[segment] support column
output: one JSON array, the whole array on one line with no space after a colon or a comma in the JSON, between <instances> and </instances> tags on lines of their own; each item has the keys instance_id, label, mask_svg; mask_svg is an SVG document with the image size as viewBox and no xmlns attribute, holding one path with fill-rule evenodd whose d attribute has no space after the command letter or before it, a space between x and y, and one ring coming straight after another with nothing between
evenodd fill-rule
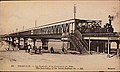
<instances>
[{"instance_id":1,"label":"support column","mask_svg":"<svg viewBox=\"0 0 120 72\"><path fill-rule=\"evenodd\" d=\"M14 43L14 38L12 36L12 46Z\"/></svg>"},{"instance_id":2,"label":"support column","mask_svg":"<svg viewBox=\"0 0 120 72\"><path fill-rule=\"evenodd\" d=\"M18 48L20 48L20 38L18 38Z\"/></svg>"},{"instance_id":3,"label":"support column","mask_svg":"<svg viewBox=\"0 0 120 72\"><path fill-rule=\"evenodd\" d=\"M37 46L36 45L36 39L33 39L33 47Z\"/></svg>"},{"instance_id":4,"label":"support column","mask_svg":"<svg viewBox=\"0 0 120 72\"><path fill-rule=\"evenodd\" d=\"M101 52L105 53L105 42L103 42L103 51Z\"/></svg>"},{"instance_id":5,"label":"support column","mask_svg":"<svg viewBox=\"0 0 120 72\"><path fill-rule=\"evenodd\" d=\"M9 46L8 50L10 50L10 46L11 48L10 43L11 43L10 40L11 40L9 36L8 40Z\"/></svg>"},{"instance_id":6,"label":"support column","mask_svg":"<svg viewBox=\"0 0 120 72\"><path fill-rule=\"evenodd\" d=\"M89 38L89 53L91 53L90 49L90 45L91 41L90 40L90 36Z\"/></svg>"},{"instance_id":7,"label":"support column","mask_svg":"<svg viewBox=\"0 0 120 72\"><path fill-rule=\"evenodd\" d=\"M111 42L109 42L109 54L111 54Z\"/></svg>"},{"instance_id":8,"label":"support column","mask_svg":"<svg viewBox=\"0 0 120 72\"><path fill-rule=\"evenodd\" d=\"M110 55L110 41L108 36L108 57L110 57L109 53Z\"/></svg>"},{"instance_id":9,"label":"support column","mask_svg":"<svg viewBox=\"0 0 120 72\"><path fill-rule=\"evenodd\" d=\"M97 46L97 53L99 53L99 46Z\"/></svg>"},{"instance_id":10,"label":"support column","mask_svg":"<svg viewBox=\"0 0 120 72\"><path fill-rule=\"evenodd\" d=\"M117 55L119 58L119 42L117 42Z\"/></svg>"},{"instance_id":11,"label":"support column","mask_svg":"<svg viewBox=\"0 0 120 72\"><path fill-rule=\"evenodd\" d=\"M9 42L10 40L8 36L6 41Z\"/></svg>"},{"instance_id":12,"label":"support column","mask_svg":"<svg viewBox=\"0 0 120 72\"><path fill-rule=\"evenodd\" d=\"M95 44L97 45L95 45L96 49L96 52L98 52L98 50L99 42L97 40Z\"/></svg>"},{"instance_id":13,"label":"support column","mask_svg":"<svg viewBox=\"0 0 120 72\"><path fill-rule=\"evenodd\" d=\"M16 47L16 43L15 45L14 40L15 42L14 37L12 37L12 39L13 51L16 49L13 47Z\"/></svg>"},{"instance_id":14,"label":"support column","mask_svg":"<svg viewBox=\"0 0 120 72\"><path fill-rule=\"evenodd\" d=\"M42 48L46 50L48 50L48 41L49 40L45 39L40 40L42 41Z\"/></svg>"},{"instance_id":15,"label":"support column","mask_svg":"<svg viewBox=\"0 0 120 72\"><path fill-rule=\"evenodd\" d=\"M28 39L24 38L24 48L22 48L26 50L27 42L26 44L26 40Z\"/></svg>"},{"instance_id":16,"label":"support column","mask_svg":"<svg viewBox=\"0 0 120 72\"><path fill-rule=\"evenodd\" d=\"M10 42L11 38L9 36L8 41L10 46Z\"/></svg>"},{"instance_id":17,"label":"support column","mask_svg":"<svg viewBox=\"0 0 120 72\"><path fill-rule=\"evenodd\" d=\"M13 36L12 39L12 44L14 48L16 45L14 42L15 40Z\"/></svg>"}]
</instances>

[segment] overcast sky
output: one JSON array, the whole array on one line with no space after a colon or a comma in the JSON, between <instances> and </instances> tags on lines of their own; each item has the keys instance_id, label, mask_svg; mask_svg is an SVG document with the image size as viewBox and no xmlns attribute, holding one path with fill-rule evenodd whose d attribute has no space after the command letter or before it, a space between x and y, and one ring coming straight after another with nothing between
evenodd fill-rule
<instances>
[{"instance_id":1,"label":"overcast sky","mask_svg":"<svg viewBox=\"0 0 120 72\"><path fill-rule=\"evenodd\" d=\"M102 20L103 25L108 22L108 14L116 16L113 22L113 26L115 29L115 31L119 31L120 33L120 1L35 1L37 2L29 1L30 2L25 1L25 2L18 1L16 2L10 1L8 2L0 2L0 25L1 29L0 33L2 34L14 32L16 31L16 28L18 28L18 31L22 30L24 25L25 30L26 29L33 27L34 27L35 23L35 20L37 20L37 26L44 25L50 23L56 22L59 21L73 18L73 7L75 3L76 5L76 14L78 19L95 19Z\"/></svg>"}]
</instances>

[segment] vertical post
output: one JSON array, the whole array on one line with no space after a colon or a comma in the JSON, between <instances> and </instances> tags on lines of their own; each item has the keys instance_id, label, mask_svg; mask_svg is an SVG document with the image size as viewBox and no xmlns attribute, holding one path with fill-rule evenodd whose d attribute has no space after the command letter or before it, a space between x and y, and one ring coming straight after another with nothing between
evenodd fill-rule
<instances>
[{"instance_id":1,"label":"vertical post","mask_svg":"<svg viewBox=\"0 0 120 72\"><path fill-rule=\"evenodd\" d=\"M33 39L33 47L37 46L36 45L36 42L35 44L36 40L37 39Z\"/></svg>"},{"instance_id":2,"label":"vertical post","mask_svg":"<svg viewBox=\"0 0 120 72\"><path fill-rule=\"evenodd\" d=\"M10 50L10 42L11 38L10 37L8 38L9 46L8 50Z\"/></svg>"},{"instance_id":3,"label":"vertical post","mask_svg":"<svg viewBox=\"0 0 120 72\"><path fill-rule=\"evenodd\" d=\"M102 52L105 53L105 42L103 42L103 47L102 45L103 49Z\"/></svg>"},{"instance_id":4,"label":"vertical post","mask_svg":"<svg viewBox=\"0 0 120 72\"><path fill-rule=\"evenodd\" d=\"M8 41L10 46L10 42L11 38L9 36Z\"/></svg>"},{"instance_id":5,"label":"vertical post","mask_svg":"<svg viewBox=\"0 0 120 72\"><path fill-rule=\"evenodd\" d=\"M72 29L71 33L73 33L73 22L72 25Z\"/></svg>"},{"instance_id":6,"label":"vertical post","mask_svg":"<svg viewBox=\"0 0 120 72\"><path fill-rule=\"evenodd\" d=\"M24 50L26 47L26 38L24 38Z\"/></svg>"},{"instance_id":7,"label":"vertical post","mask_svg":"<svg viewBox=\"0 0 120 72\"><path fill-rule=\"evenodd\" d=\"M76 19L72 24L72 33L74 33L74 31L76 27L75 28L76 24Z\"/></svg>"},{"instance_id":8,"label":"vertical post","mask_svg":"<svg viewBox=\"0 0 120 72\"><path fill-rule=\"evenodd\" d=\"M76 5L74 3L74 20L76 17Z\"/></svg>"},{"instance_id":9,"label":"vertical post","mask_svg":"<svg viewBox=\"0 0 120 72\"><path fill-rule=\"evenodd\" d=\"M119 42L117 42L117 55L119 58Z\"/></svg>"},{"instance_id":10,"label":"vertical post","mask_svg":"<svg viewBox=\"0 0 120 72\"><path fill-rule=\"evenodd\" d=\"M12 46L14 43L14 38L12 36Z\"/></svg>"},{"instance_id":11,"label":"vertical post","mask_svg":"<svg viewBox=\"0 0 120 72\"><path fill-rule=\"evenodd\" d=\"M99 53L99 46L97 46L97 53Z\"/></svg>"},{"instance_id":12,"label":"vertical post","mask_svg":"<svg viewBox=\"0 0 120 72\"><path fill-rule=\"evenodd\" d=\"M15 44L14 43L14 37L12 37L12 39L13 51L14 51Z\"/></svg>"},{"instance_id":13,"label":"vertical post","mask_svg":"<svg viewBox=\"0 0 120 72\"><path fill-rule=\"evenodd\" d=\"M90 36L89 38L89 54L90 52Z\"/></svg>"},{"instance_id":14,"label":"vertical post","mask_svg":"<svg viewBox=\"0 0 120 72\"><path fill-rule=\"evenodd\" d=\"M109 47L109 42L110 44L109 40L109 36L108 38L108 58L109 56L109 50L110 52Z\"/></svg>"},{"instance_id":15,"label":"vertical post","mask_svg":"<svg viewBox=\"0 0 120 72\"><path fill-rule=\"evenodd\" d=\"M111 52L111 42L109 42L109 55Z\"/></svg>"},{"instance_id":16,"label":"vertical post","mask_svg":"<svg viewBox=\"0 0 120 72\"><path fill-rule=\"evenodd\" d=\"M20 38L18 38L18 48L20 48Z\"/></svg>"}]
</instances>

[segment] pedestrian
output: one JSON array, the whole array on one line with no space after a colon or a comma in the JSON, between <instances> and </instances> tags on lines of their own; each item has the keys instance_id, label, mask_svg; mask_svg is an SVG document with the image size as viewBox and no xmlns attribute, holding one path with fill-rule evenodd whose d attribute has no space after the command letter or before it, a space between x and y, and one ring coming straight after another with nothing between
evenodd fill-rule
<instances>
[{"instance_id":1,"label":"pedestrian","mask_svg":"<svg viewBox=\"0 0 120 72\"><path fill-rule=\"evenodd\" d=\"M64 55L65 52L65 48L63 46L62 51Z\"/></svg>"},{"instance_id":2,"label":"pedestrian","mask_svg":"<svg viewBox=\"0 0 120 72\"><path fill-rule=\"evenodd\" d=\"M82 54L82 49L79 49L79 54Z\"/></svg>"},{"instance_id":3,"label":"pedestrian","mask_svg":"<svg viewBox=\"0 0 120 72\"><path fill-rule=\"evenodd\" d=\"M52 53L54 53L54 50L52 46L50 49L51 54Z\"/></svg>"},{"instance_id":4,"label":"pedestrian","mask_svg":"<svg viewBox=\"0 0 120 72\"><path fill-rule=\"evenodd\" d=\"M42 47L40 45L38 49L39 50L39 54L42 54Z\"/></svg>"},{"instance_id":5,"label":"pedestrian","mask_svg":"<svg viewBox=\"0 0 120 72\"><path fill-rule=\"evenodd\" d=\"M29 43L27 50L28 48L28 54L30 52L31 46Z\"/></svg>"}]
</instances>

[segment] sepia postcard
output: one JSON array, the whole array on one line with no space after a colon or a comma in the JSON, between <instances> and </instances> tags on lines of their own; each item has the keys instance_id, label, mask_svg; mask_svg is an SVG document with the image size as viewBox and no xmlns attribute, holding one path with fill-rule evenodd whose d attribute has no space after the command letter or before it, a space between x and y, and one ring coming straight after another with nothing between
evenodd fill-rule
<instances>
[{"instance_id":1,"label":"sepia postcard","mask_svg":"<svg viewBox=\"0 0 120 72\"><path fill-rule=\"evenodd\" d=\"M49 71L53 72L58 71L95 71L102 72L111 71L115 72L120 71L120 0L104 0L106 1L100 0L70 0L62 1L58 0L33 1L30 0L26 1L22 1L18 0L20 1L0 1L0 71L45 71L43 72Z\"/></svg>"}]
</instances>

